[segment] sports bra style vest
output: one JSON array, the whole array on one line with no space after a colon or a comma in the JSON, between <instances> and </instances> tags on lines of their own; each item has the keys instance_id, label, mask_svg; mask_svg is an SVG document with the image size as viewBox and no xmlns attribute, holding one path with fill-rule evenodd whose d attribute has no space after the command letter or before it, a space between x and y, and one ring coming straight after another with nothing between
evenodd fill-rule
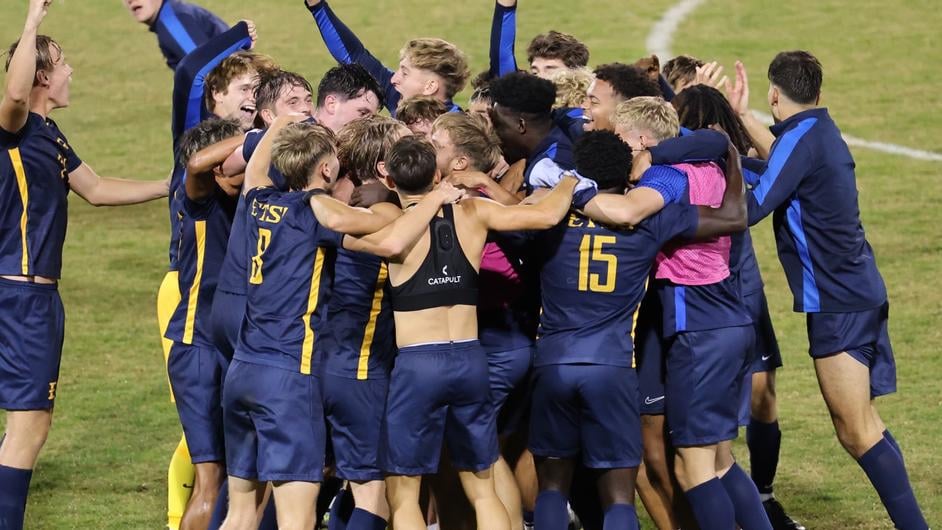
<instances>
[{"instance_id":1,"label":"sports bra style vest","mask_svg":"<svg viewBox=\"0 0 942 530\"><path fill-rule=\"evenodd\" d=\"M430 244L428 254L413 276L399 286L391 286L391 300L394 311L413 311L457 305L469 305L476 306L478 301L478 273L468 260L458 240L454 224L453 206L449 204L442 207L443 217L434 217L430 224Z\"/></svg>"}]
</instances>

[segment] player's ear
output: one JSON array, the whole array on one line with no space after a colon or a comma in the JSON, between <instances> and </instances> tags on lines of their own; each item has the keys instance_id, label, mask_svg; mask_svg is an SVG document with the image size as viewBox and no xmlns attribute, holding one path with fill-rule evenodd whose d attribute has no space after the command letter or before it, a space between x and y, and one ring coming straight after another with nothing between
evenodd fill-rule
<instances>
[{"instance_id":1,"label":"player's ear","mask_svg":"<svg viewBox=\"0 0 942 530\"><path fill-rule=\"evenodd\" d=\"M263 109L259 111L258 110L258 114L265 124L269 124L273 122L276 118L273 113L271 109Z\"/></svg>"},{"instance_id":2,"label":"player's ear","mask_svg":"<svg viewBox=\"0 0 942 530\"><path fill-rule=\"evenodd\" d=\"M452 164L452 171L463 171L468 170L470 164L468 157L464 155L461 155L453 159Z\"/></svg>"},{"instance_id":3,"label":"player's ear","mask_svg":"<svg viewBox=\"0 0 942 530\"><path fill-rule=\"evenodd\" d=\"M396 191L396 187L395 183L391 177L387 174L383 176L380 180L383 181L387 188L391 190Z\"/></svg>"},{"instance_id":4,"label":"player's ear","mask_svg":"<svg viewBox=\"0 0 942 530\"><path fill-rule=\"evenodd\" d=\"M333 182L336 178L333 169L326 159L319 164L317 171L325 182L329 183Z\"/></svg>"},{"instance_id":5,"label":"player's ear","mask_svg":"<svg viewBox=\"0 0 942 530\"><path fill-rule=\"evenodd\" d=\"M431 96L435 94L439 89L440 84L438 80L433 78L427 80L423 89L423 95L427 96Z\"/></svg>"},{"instance_id":6,"label":"player's ear","mask_svg":"<svg viewBox=\"0 0 942 530\"><path fill-rule=\"evenodd\" d=\"M334 114L336 109L337 101L336 96L332 94L328 94L325 98L323 106L328 113L329 114Z\"/></svg>"},{"instance_id":7,"label":"player's ear","mask_svg":"<svg viewBox=\"0 0 942 530\"><path fill-rule=\"evenodd\" d=\"M376 173L381 177L380 180L388 180L389 174L384 161L381 160L376 163Z\"/></svg>"},{"instance_id":8,"label":"player's ear","mask_svg":"<svg viewBox=\"0 0 942 530\"><path fill-rule=\"evenodd\" d=\"M36 70L35 81L35 85L40 86L47 89L50 85L48 73L44 70Z\"/></svg>"},{"instance_id":9,"label":"player's ear","mask_svg":"<svg viewBox=\"0 0 942 530\"><path fill-rule=\"evenodd\" d=\"M440 182L442 177L441 173L436 167L435 173L433 179L433 186L437 186Z\"/></svg>"},{"instance_id":10,"label":"player's ear","mask_svg":"<svg viewBox=\"0 0 942 530\"><path fill-rule=\"evenodd\" d=\"M519 116L516 124L518 132L522 135L526 134L527 130L527 124L526 119L521 116Z\"/></svg>"}]
</instances>

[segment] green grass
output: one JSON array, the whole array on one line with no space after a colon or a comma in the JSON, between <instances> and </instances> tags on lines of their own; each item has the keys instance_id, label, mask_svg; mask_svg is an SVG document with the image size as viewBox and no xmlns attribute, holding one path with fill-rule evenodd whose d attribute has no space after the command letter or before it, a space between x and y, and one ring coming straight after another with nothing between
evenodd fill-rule
<instances>
[{"instance_id":1,"label":"green grass","mask_svg":"<svg viewBox=\"0 0 942 530\"><path fill-rule=\"evenodd\" d=\"M176 413L169 400L154 314L155 294L166 265L167 219L165 202L122 209L94 209L74 199L61 286L68 319L55 425L34 477L27 528L159 528L164 521L166 463L180 436ZM777 50L801 47L814 51L825 65L825 101L846 133L942 152L941 85L940 9L930 0L863 2L798 0L793 2L712 0L683 25L674 50L725 62L743 58L752 74L754 108L764 108L764 69ZM857 149L861 214L891 294L891 328L899 370L899 393L880 401L881 412L903 447L911 477L930 523L942 517L942 482L937 468L942 402L939 319L942 313L937 205L942 204L938 165ZM161 179L170 169L169 127L171 74L161 60L154 38L113 0L65 0L54 4L42 30L59 39L76 71L72 88L73 109L53 114L79 154L103 175ZM801 316L790 313L791 299L775 256L768 223L753 231L786 364L779 378L780 411L784 435L777 494L810 529L890 528L883 509L858 466L840 450L816 386ZM491 3L464 4L410 0L336 1L334 8L388 64L394 64L399 46L410 36L443 36L469 52L474 72L486 68ZM647 30L671 2L574 1L526 0L519 15L518 59L531 36L550 27L574 33L589 43L593 64L641 57ZM259 24L260 49L315 82L331 62L301 2L202 1L229 21L250 16ZM16 39L25 10L24 0L0 6L0 43Z\"/></svg>"}]
</instances>

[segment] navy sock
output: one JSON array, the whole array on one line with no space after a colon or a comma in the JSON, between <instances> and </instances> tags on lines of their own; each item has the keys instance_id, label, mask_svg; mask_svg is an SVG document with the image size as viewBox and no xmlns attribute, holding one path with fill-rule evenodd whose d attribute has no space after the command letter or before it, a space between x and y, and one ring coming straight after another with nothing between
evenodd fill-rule
<instances>
[{"instance_id":1,"label":"navy sock","mask_svg":"<svg viewBox=\"0 0 942 530\"><path fill-rule=\"evenodd\" d=\"M751 418L746 430L746 438L750 456L751 477L760 493L770 495L773 491L773 484L779 459L781 440L781 433L778 422L766 423Z\"/></svg>"},{"instance_id":2,"label":"navy sock","mask_svg":"<svg viewBox=\"0 0 942 530\"><path fill-rule=\"evenodd\" d=\"M885 429L883 433L884 438L891 444L896 451L902 458L903 456L901 449L897 442L888 429Z\"/></svg>"},{"instance_id":3,"label":"navy sock","mask_svg":"<svg viewBox=\"0 0 942 530\"><path fill-rule=\"evenodd\" d=\"M222 482L207 530L218 530L221 526L225 519L228 511L228 480L226 477Z\"/></svg>"},{"instance_id":4,"label":"navy sock","mask_svg":"<svg viewBox=\"0 0 942 530\"><path fill-rule=\"evenodd\" d=\"M639 530L639 525L637 515L634 506L629 504L613 504L606 509L604 515L604 523L603 530Z\"/></svg>"},{"instance_id":5,"label":"navy sock","mask_svg":"<svg viewBox=\"0 0 942 530\"><path fill-rule=\"evenodd\" d=\"M271 495L266 506L261 520L258 527L258 530L278 530L277 521L277 514L273 495Z\"/></svg>"},{"instance_id":6,"label":"navy sock","mask_svg":"<svg viewBox=\"0 0 942 530\"><path fill-rule=\"evenodd\" d=\"M359 508L355 508L347 524L347 530L385 530L387 525L386 520L370 512Z\"/></svg>"},{"instance_id":7,"label":"navy sock","mask_svg":"<svg viewBox=\"0 0 942 530\"><path fill-rule=\"evenodd\" d=\"M525 524L529 524L532 525L534 521L534 512L525 510L523 512L523 519Z\"/></svg>"},{"instance_id":8,"label":"navy sock","mask_svg":"<svg viewBox=\"0 0 942 530\"><path fill-rule=\"evenodd\" d=\"M22 530L30 482L33 470L14 468L0 465L0 528L7 530Z\"/></svg>"},{"instance_id":9,"label":"navy sock","mask_svg":"<svg viewBox=\"0 0 942 530\"><path fill-rule=\"evenodd\" d=\"M698 524L701 528L713 530L733 530L736 526L734 507L726 491L717 477L688 490L684 494L690 505Z\"/></svg>"},{"instance_id":10,"label":"navy sock","mask_svg":"<svg viewBox=\"0 0 942 530\"><path fill-rule=\"evenodd\" d=\"M880 497L896 528L903 530L926 530L928 526L922 514L911 487L902 457L887 439L883 438L857 461L870 480Z\"/></svg>"},{"instance_id":11,"label":"navy sock","mask_svg":"<svg viewBox=\"0 0 942 530\"><path fill-rule=\"evenodd\" d=\"M733 504L736 522L745 530L772 530L771 524L760 499L759 494L754 483L738 464L734 463L730 469L721 479L722 484Z\"/></svg>"},{"instance_id":12,"label":"navy sock","mask_svg":"<svg viewBox=\"0 0 942 530\"><path fill-rule=\"evenodd\" d=\"M567 508L567 499L561 492L552 490L546 490L538 494L534 516L535 527L541 530L567 530L569 519Z\"/></svg>"},{"instance_id":13,"label":"navy sock","mask_svg":"<svg viewBox=\"0 0 942 530\"><path fill-rule=\"evenodd\" d=\"M348 526L351 520L354 511L352 503L347 501L352 499L352 493L344 489L340 489L331 502L329 516L328 530L345 530Z\"/></svg>"}]
</instances>

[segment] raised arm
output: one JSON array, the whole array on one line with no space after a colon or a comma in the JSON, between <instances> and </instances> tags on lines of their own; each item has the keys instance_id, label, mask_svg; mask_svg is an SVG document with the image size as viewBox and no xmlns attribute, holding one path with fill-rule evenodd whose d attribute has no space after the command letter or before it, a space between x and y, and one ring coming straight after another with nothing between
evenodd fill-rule
<instances>
[{"instance_id":1,"label":"raised arm","mask_svg":"<svg viewBox=\"0 0 942 530\"><path fill-rule=\"evenodd\" d=\"M384 92L386 105L390 113L394 115L401 95L392 84L393 71L388 68L369 52L356 36L333 12L326 1L316 0L305 0L306 5L313 17L324 42L329 52L336 61L343 64L355 63L364 67L377 81Z\"/></svg>"},{"instance_id":2,"label":"raised arm","mask_svg":"<svg viewBox=\"0 0 942 530\"><path fill-rule=\"evenodd\" d=\"M401 215L401 209L389 203L379 203L367 209L351 207L340 201L325 195L315 195L310 199L311 207L319 224L333 231L355 236L369 234L379 231Z\"/></svg>"},{"instance_id":3,"label":"raised arm","mask_svg":"<svg viewBox=\"0 0 942 530\"><path fill-rule=\"evenodd\" d=\"M499 231L538 230L551 228L560 222L569 210L573 199L573 193L579 180L570 174L566 174L551 192L547 193L537 203L505 206L491 200L480 198L470 199L474 214L488 230Z\"/></svg>"},{"instance_id":4,"label":"raised arm","mask_svg":"<svg viewBox=\"0 0 942 530\"><path fill-rule=\"evenodd\" d=\"M185 190L187 197L195 201L200 201L212 195L216 185L213 169L222 165L231 154L241 146L245 136L240 134L204 148L191 156L187 164L187 177L185 181Z\"/></svg>"},{"instance_id":5,"label":"raised arm","mask_svg":"<svg viewBox=\"0 0 942 530\"><path fill-rule=\"evenodd\" d=\"M717 208L706 206L697 206L699 217L698 227L694 239L707 239L718 236L742 231L747 228L747 211L745 197L745 190L739 153L733 144L729 142L725 175L726 179L726 186L721 205Z\"/></svg>"},{"instance_id":6,"label":"raised arm","mask_svg":"<svg viewBox=\"0 0 942 530\"><path fill-rule=\"evenodd\" d=\"M259 187L274 186L269 174L269 169L271 165L271 152L274 139L284 127L300 118L296 116L286 115L281 115L273 122L264 134L246 166L243 187L243 195L252 189Z\"/></svg>"},{"instance_id":7,"label":"raised arm","mask_svg":"<svg viewBox=\"0 0 942 530\"><path fill-rule=\"evenodd\" d=\"M516 17L516 0L497 0L493 17L490 40L490 73L492 78L497 78L517 71L517 65L515 57Z\"/></svg>"},{"instance_id":8,"label":"raised arm","mask_svg":"<svg viewBox=\"0 0 942 530\"><path fill-rule=\"evenodd\" d=\"M749 99L749 88L747 72L742 62L738 60L735 64L736 72L736 78L734 83L725 82L726 96L732 108L740 116L746 131L758 153L760 158L767 159L770 155L771 147L775 139L764 122L758 119L748 107Z\"/></svg>"},{"instance_id":9,"label":"raised arm","mask_svg":"<svg viewBox=\"0 0 942 530\"><path fill-rule=\"evenodd\" d=\"M812 154L814 146L807 141L803 141L804 134L814 125L816 121L812 118L804 120L781 136L775 149L769 158L764 171L758 176L758 181L750 191L747 198L749 221L750 226L756 224L771 213L791 197L804 177L812 171L814 158Z\"/></svg>"},{"instance_id":10,"label":"raised arm","mask_svg":"<svg viewBox=\"0 0 942 530\"><path fill-rule=\"evenodd\" d=\"M463 197L463 192L446 182L442 182L431 192L393 222L385 226L382 230L363 237L345 236L343 242L344 249L369 253L386 258L392 261L399 261L410 252L415 244L427 229L432 219L438 212L442 205L454 202Z\"/></svg>"},{"instance_id":11,"label":"raised arm","mask_svg":"<svg viewBox=\"0 0 942 530\"><path fill-rule=\"evenodd\" d=\"M29 111L30 95L36 75L36 45L38 29L46 14L51 0L30 0L28 11L23 30L16 49L10 60L3 97L0 103L0 128L10 133L17 133L27 122Z\"/></svg>"},{"instance_id":12,"label":"raised arm","mask_svg":"<svg viewBox=\"0 0 942 530\"><path fill-rule=\"evenodd\" d=\"M145 181L100 177L88 164L82 163L79 167L69 173L68 180L71 189L93 206L118 206L142 203L168 196L170 177L162 180Z\"/></svg>"},{"instance_id":13,"label":"raised arm","mask_svg":"<svg viewBox=\"0 0 942 530\"><path fill-rule=\"evenodd\" d=\"M179 64L175 72L172 105L172 135L174 150L183 133L207 117L204 101L205 79L209 72L226 58L237 51L251 48L254 44L256 36L254 23L247 21L241 21L230 29L193 50Z\"/></svg>"}]
</instances>

